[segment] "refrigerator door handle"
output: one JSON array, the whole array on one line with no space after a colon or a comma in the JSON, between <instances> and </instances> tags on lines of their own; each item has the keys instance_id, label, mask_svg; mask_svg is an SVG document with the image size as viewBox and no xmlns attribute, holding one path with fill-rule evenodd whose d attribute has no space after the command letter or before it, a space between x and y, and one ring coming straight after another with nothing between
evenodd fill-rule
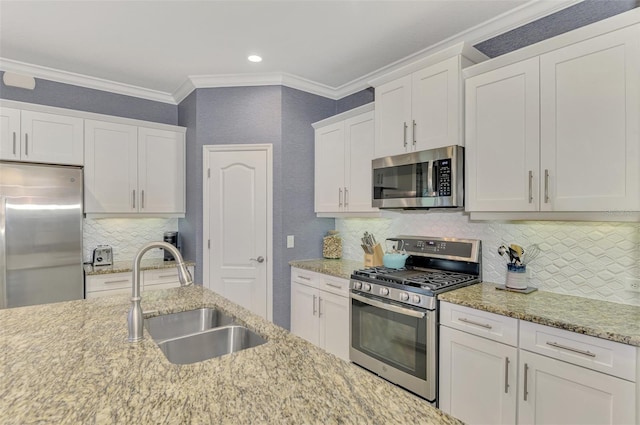
<instances>
[{"instance_id":1,"label":"refrigerator door handle","mask_svg":"<svg viewBox=\"0 0 640 425\"><path fill-rule=\"evenodd\" d=\"M6 197L0 195L0 231L0 252L0 309L7 308L7 289L6 262L6 236L5 238L6 231L4 231L6 228Z\"/></svg>"}]
</instances>

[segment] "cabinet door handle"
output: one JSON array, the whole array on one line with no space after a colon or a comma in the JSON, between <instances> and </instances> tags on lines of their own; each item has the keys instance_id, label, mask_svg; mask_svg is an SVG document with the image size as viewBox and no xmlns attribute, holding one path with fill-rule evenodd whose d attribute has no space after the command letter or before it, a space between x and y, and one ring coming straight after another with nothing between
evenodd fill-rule
<instances>
[{"instance_id":1,"label":"cabinet door handle","mask_svg":"<svg viewBox=\"0 0 640 425\"><path fill-rule=\"evenodd\" d=\"M120 280L104 281L105 284L110 284L123 283L127 283L130 281L127 279L122 279Z\"/></svg>"},{"instance_id":2,"label":"cabinet door handle","mask_svg":"<svg viewBox=\"0 0 640 425\"><path fill-rule=\"evenodd\" d=\"M525 363L524 366L524 401L527 401L528 395L528 370L529 368L527 363Z\"/></svg>"},{"instance_id":3,"label":"cabinet door handle","mask_svg":"<svg viewBox=\"0 0 640 425\"><path fill-rule=\"evenodd\" d=\"M574 348L559 344L555 342L546 342L547 345L557 348L577 353L587 356L595 358L596 354L586 350L582 350Z\"/></svg>"},{"instance_id":4,"label":"cabinet door handle","mask_svg":"<svg viewBox=\"0 0 640 425\"><path fill-rule=\"evenodd\" d=\"M318 317L320 317L322 316L322 312L321 308L322 304L322 297L319 297L318 300Z\"/></svg>"},{"instance_id":5,"label":"cabinet door handle","mask_svg":"<svg viewBox=\"0 0 640 425\"><path fill-rule=\"evenodd\" d=\"M315 316L317 311L316 307L316 303L317 297L316 295L313 295L313 315Z\"/></svg>"},{"instance_id":6,"label":"cabinet door handle","mask_svg":"<svg viewBox=\"0 0 640 425\"><path fill-rule=\"evenodd\" d=\"M458 321L464 322L465 323L474 325L482 327L488 329L492 329L492 326L488 324L485 324L469 320L470 319L462 318L458 318Z\"/></svg>"},{"instance_id":7,"label":"cabinet door handle","mask_svg":"<svg viewBox=\"0 0 640 425\"><path fill-rule=\"evenodd\" d=\"M325 282L325 285L331 287L339 289L342 289L342 286L338 284L334 284L329 282Z\"/></svg>"},{"instance_id":8,"label":"cabinet door handle","mask_svg":"<svg viewBox=\"0 0 640 425\"><path fill-rule=\"evenodd\" d=\"M506 357L505 360L505 382L504 391L506 395L508 393L509 385L509 375L508 377L509 369L509 364L510 362L508 357Z\"/></svg>"},{"instance_id":9,"label":"cabinet door handle","mask_svg":"<svg viewBox=\"0 0 640 425\"><path fill-rule=\"evenodd\" d=\"M545 191L544 202L547 203L549 202L549 170L547 169L545 169L545 176L544 189Z\"/></svg>"},{"instance_id":10,"label":"cabinet door handle","mask_svg":"<svg viewBox=\"0 0 640 425\"><path fill-rule=\"evenodd\" d=\"M346 209L348 206L349 201L348 200L348 190L345 186L344 191L344 205Z\"/></svg>"},{"instance_id":11,"label":"cabinet door handle","mask_svg":"<svg viewBox=\"0 0 640 425\"><path fill-rule=\"evenodd\" d=\"M311 280L311 278L304 276L298 275L298 278L309 281Z\"/></svg>"},{"instance_id":12,"label":"cabinet door handle","mask_svg":"<svg viewBox=\"0 0 640 425\"><path fill-rule=\"evenodd\" d=\"M176 278L178 277L177 274L172 274L168 275L160 275L157 277L161 279L164 278Z\"/></svg>"},{"instance_id":13,"label":"cabinet door handle","mask_svg":"<svg viewBox=\"0 0 640 425\"><path fill-rule=\"evenodd\" d=\"M403 144L405 148L407 145L407 129L408 127L406 122L404 122L404 127L403 140Z\"/></svg>"},{"instance_id":14,"label":"cabinet door handle","mask_svg":"<svg viewBox=\"0 0 640 425\"><path fill-rule=\"evenodd\" d=\"M133 190L132 193L132 208L135 209L136 207L136 197L135 192L137 191Z\"/></svg>"},{"instance_id":15,"label":"cabinet door handle","mask_svg":"<svg viewBox=\"0 0 640 425\"><path fill-rule=\"evenodd\" d=\"M342 195L342 188L339 188L339 207L342 207L343 206Z\"/></svg>"},{"instance_id":16,"label":"cabinet door handle","mask_svg":"<svg viewBox=\"0 0 640 425\"><path fill-rule=\"evenodd\" d=\"M28 156L28 133L25 133L25 156Z\"/></svg>"},{"instance_id":17,"label":"cabinet door handle","mask_svg":"<svg viewBox=\"0 0 640 425\"><path fill-rule=\"evenodd\" d=\"M13 132L13 154L16 155L16 136L17 138L16 132Z\"/></svg>"},{"instance_id":18,"label":"cabinet door handle","mask_svg":"<svg viewBox=\"0 0 640 425\"><path fill-rule=\"evenodd\" d=\"M413 146L415 147L417 142L416 137L416 128L417 124L415 120L413 120L413 126L412 130L413 138Z\"/></svg>"},{"instance_id":19,"label":"cabinet door handle","mask_svg":"<svg viewBox=\"0 0 640 425\"><path fill-rule=\"evenodd\" d=\"M529 203L531 204L533 200L532 186L533 182L533 172L531 169L528 174L528 180L529 178L528 185L528 190L529 196L528 194Z\"/></svg>"},{"instance_id":20,"label":"cabinet door handle","mask_svg":"<svg viewBox=\"0 0 640 425\"><path fill-rule=\"evenodd\" d=\"M141 208L144 209L145 207L145 203L144 190L141 190Z\"/></svg>"}]
</instances>

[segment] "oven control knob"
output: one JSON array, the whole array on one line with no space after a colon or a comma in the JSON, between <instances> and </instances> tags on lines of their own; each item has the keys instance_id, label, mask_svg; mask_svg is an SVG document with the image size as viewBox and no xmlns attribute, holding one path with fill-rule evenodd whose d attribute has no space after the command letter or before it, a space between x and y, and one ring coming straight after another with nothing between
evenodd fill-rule
<instances>
[{"instance_id":1,"label":"oven control knob","mask_svg":"<svg viewBox=\"0 0 640 425\"><path fill-rule=\"evenodd\" d=\"M371 285L368 283L363 283L363 290L366 291L370 291L371 289Z\"/></svg>"},{"instance_id":2,"label":"oven control knob","mask_svg":"<svg viewBox=\"0 0 640 425\"><path fill-rule=\"evenodd\" d=\"M412 300L415 303L419 304L421 301L421 299L419 295L413 295Z\"/></svg>"},{"instance_id":3,"label":"oven control knob","mask_svg":"<svg viewBox=\"0 0 640 425\"><path fill-rule=\"evenodd\" d=\"M409 295L405 292L403 292L399 294L399 297L401 301L408 301L409 299Z\"/></svg>"},{"instance_id":4,"label":"oven control knob","mask_svg":"<svg viewBox=\"0 0 640 425\"><path fill-rule=\"evenodd\" d=\"M385 296L389 295L389 289L384 287L382 288L380 288L380 295L384 295Z\"/></svg>"},{"instance_id":5,"label":"oven control knob","mask_svg":"<svg viewBox=\"0 0 640 425\"><path fill-rule=\"evenodd\" d=\"M362 287L362 282L353 282L353 288L357 290L360 290Z\"/></svg>"}]
</instances>

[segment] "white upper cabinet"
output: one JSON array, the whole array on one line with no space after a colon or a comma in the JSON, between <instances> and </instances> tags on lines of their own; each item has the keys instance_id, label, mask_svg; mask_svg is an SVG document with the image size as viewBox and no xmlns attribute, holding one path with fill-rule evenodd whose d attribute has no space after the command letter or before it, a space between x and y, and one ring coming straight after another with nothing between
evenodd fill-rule
<instances>
[{"instance_id":1,"label":"white upper cabinet","mask_svg":"<svg viewBox=\"0 0 640 425\"><path fill-rule=\"evenodd\" d=\"M473 212L495 211L500 212L571 212L640 211L640 52L640 25L636 24L569 44L530 58L481 73L475 72L466 81L466 210Z\"/></svg>"},{"instance_id":2,"label":"white upper cabinet","mask_svg":"<svg viewBox=\"0 0 640 425\"><path fill-rule=\"evenodd\" d=\"M393 81L381 85L375 88L376 127L375 158L453 145L463 145L462 132L462 101L461 56L457 55L448 59Z\"/></svg>"},{"instance_id":3,"label":"white upper cabinet","mask_svg":"<svg viewBox=\"0 0 640 425\"><path fill-rule=\"evenodd\" d=\"M86 120L85 131L86 154L85 163L85 212L91 214L158 214L181 215L185 212L185 144L184 133L116 123L91 120Z\"/></svg>"},{"instance_id":4,"label":"white upper cabinet","mask_svg":"<svg viewBox=\"0 0 640 425\"><path fill-rule=\"evenodd\" d=\"M537 211L539 207L539 124L539 75L538 58L533 58L482 74L466 80L466 146L465 150L467 179L465 189L467 210L476 211Z\"/></svg>"},{"instance_id":5,"label":"white upper cabinet","mask_svg":"<svg viewBox=\"0 0 640 425\"><path fill-rule=\"evenodd\" d=\"M635 25L551 52L540 57L541 105L541 166L544 182L541 209L547 211L583 211L640 210L640 25Z\"/></svg>"},{"instance_id":6,"label":"white upper cabinet","mask_svg":"<svg viewBox=\"0 0 640 425\"><path fill-rule=\"evenodd\" d=\"M70 165L83 165L83 119L75 117L48 113L2 107L0 114L0 159L44 163Z\"/></svg>"},{"instance_id":7,"label":"white upper cabinet","mask_svg":"<svg viewBox=\"0 0 640 425\"><path fill-rule=\"evenodd\" d=\"M376 213L379 209L371 207L372 179L371 162L373 158L374 140L374 118L373 105L366 105L343 114L337 115L326 120L314 124L315 130L315 213L327 215L341 213Z\"/></svg>"}]
</instances>

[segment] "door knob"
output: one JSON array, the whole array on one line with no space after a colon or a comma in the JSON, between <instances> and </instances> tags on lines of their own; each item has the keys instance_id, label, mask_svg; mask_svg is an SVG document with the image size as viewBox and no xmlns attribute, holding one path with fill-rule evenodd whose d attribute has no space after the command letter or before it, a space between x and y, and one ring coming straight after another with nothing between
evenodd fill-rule
<instances>
[{"instance_id":1,"label":"door knob","mask_svg":"<svg viewBox=\"0 0 640 425\"><path fill-rule=\"evenodd\" d=\"M264 257L260 256L256 259L257 258L250 258L250 261L257 261L259 263L263 263L264 261Z\"/></svg>"}]
</instances>

